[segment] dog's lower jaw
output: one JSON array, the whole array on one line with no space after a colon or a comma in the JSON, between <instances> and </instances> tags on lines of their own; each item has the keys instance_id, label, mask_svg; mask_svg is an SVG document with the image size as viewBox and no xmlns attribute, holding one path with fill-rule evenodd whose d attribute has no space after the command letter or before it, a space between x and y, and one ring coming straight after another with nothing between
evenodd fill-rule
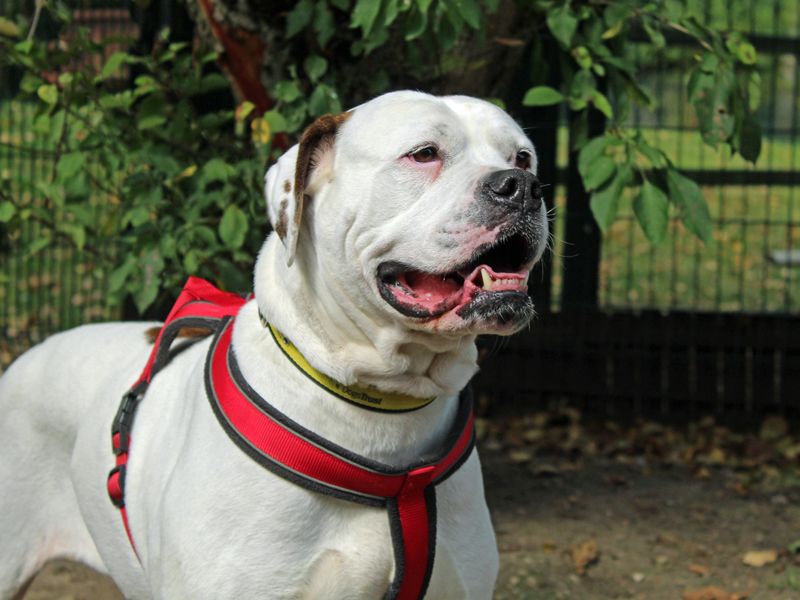
<instances>
[{"instance_id":1,"label":"dog's lower jaw","mask_svg":"<svg viewBox=\"0 0 800 600\"><path fill-rule=\"evenodd\" d=\"M294 266L286 267L283 255L283 249L276 235L271 235L264 244L255 268L255 293L259 308L268 320L281 331L294 331L292 341L314 367L345 385L360 384L373 385L379 389L422 397L453 396L463 389L477 370L477 352L474 335L454 335L433 331L414 331L377 313L367 314L365 307L328 289L322 275L323 269L310 267L308 262L314 258L304 255L301 244ZM308 288L297 284L302 268L304 278L312 280L313 295L308 293ZM385 320L376 328L376 318Z\"/></svg>"}]
</instances>

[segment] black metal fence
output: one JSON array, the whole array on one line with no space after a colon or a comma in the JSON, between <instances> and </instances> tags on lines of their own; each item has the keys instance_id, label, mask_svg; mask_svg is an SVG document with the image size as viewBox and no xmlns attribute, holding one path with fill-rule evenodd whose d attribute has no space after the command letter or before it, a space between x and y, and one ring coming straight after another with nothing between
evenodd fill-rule
<instances>
[{"instance_id":1,"label":"black metal fence","mask_svg":"<svg viewBox=\"0 0 800 600\"><path fill-rule=\"evenodd\" d=\"M764 131L764 147L755 167L702 144L685 97L685 71L695 52L679 37L670 38L666 52L656 55L637 48L646 86L657 100L655 111L635 113L635 122L654 143L667 150L677 165L702 185L715 223L713 239L704 246L673 219L670 234L658 248L645 241L628 204L610 230L602 237L592 218L568 151L567 115L551 109L536 112L519 109L515 114L529 129L540 154L540 177L553 185L548 200L555 209L553 253L534 278L539 317L531 332L506 342L500 358L490 359L475 384L493 397L492 410L527 408L535 404L570 401L592 411L619 417L635 415L687 418L710 412L741 420L766 411L800 412L800 89L800 4L794 0L688 0L697 15L712 25L746 33L758 50L762 76L760 116ZM28 256L13 252L14 242L0 229L0 366L25 346L51 332L86 322L117 317L119 309L104 302L105 270L85 254L61 247ZM15 177L21 172L46 174L51 167L45 149L33 144L31 106L14 100L15 72L0 72L0 184L14 191ZM83 2L74 20L100 35L109 32L138 35L126 2ZM33 9L33 0L0 0L0 16ZM25 235L38 235L34 225Z\"/></svg>"}]
</instances>

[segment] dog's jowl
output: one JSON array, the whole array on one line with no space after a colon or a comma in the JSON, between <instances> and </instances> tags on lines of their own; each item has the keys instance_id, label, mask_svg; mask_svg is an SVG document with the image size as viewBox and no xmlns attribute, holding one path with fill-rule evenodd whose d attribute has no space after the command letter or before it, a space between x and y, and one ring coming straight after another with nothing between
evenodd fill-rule
<instances>
[{"instance_id":1,"label":"dog's jowl","mask_svg":"<svg viewBox=\"0 0 800 600\"><path fill-rule=\"evenodd\" d=\"M267 173L265 188L268 214L274 229L258 256L251 299L225 293L192 278L155 342L144 334L154 323L114 323L86 326L56 335L19 358L0 380L0 482L0 599L18 595L47 559L70 557L110 574L128 599L272 599L491 598L499 561L473 439L469 381L477 369L475 339L478 334L512 334L529 323L534 309L527 292L528 273L545 248L548 232L532 143L509 116L492 104L467 97L435 97L413 91L386 94L341 115L321 117ZM209 332L208 336L181 339L188 327Z\"/></svg>"}]
</instances>

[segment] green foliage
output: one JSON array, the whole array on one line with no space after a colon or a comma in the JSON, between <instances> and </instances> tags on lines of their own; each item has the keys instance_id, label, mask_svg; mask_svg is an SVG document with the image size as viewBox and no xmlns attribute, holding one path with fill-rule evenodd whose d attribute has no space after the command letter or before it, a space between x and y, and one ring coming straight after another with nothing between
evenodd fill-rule
<instances>
[{"instance_id":1,"label":"green foliage","mask_svg":"<svg viewBox=\"0 0 800 600\"><path fill-rule=\"evenodd\" d=\"M110 271L109 301L114 304L131 295L140 312L179 289L189 274L206 277L229 289L248 290L252 264L266 231L262 194L263 171L270 154L270 138L282 126L279 114L268 120L256 116L245 103L237 110L199 111L201 95L229 85L226 79L212 70L215 54L167 42L164 35L151 56L136 56L123 52L112 53L97 72L88 57L108 56L104 43L95 42L79 31L65 48L45 44L0 40L0 53L6 62L25 68L22 93L39 102L34 125L38 146L46 148L53 165L47 178L20 179L21 192L12 197L0 191L0 221L12 230L31 220L39 224L42 235L24 241L27 253L36 253L51 245L68 243L91 254L95 263ZM127 74L130 68L137 73L132 85L123 89L112 78ZM54 79L43 80L39 73L52 72L60 66L80 64ZM324 71L320 60L309 67L316 75Z\"/></svg>"},{"instance_id":2,"label":"green foliage","mask_svg":"<svg viewBox=\"0 0 800 600\"><path fill-rule=\"evenodd\" d=\"M591 205L599 225L605 230L612 222L621 196L628 187L636 189L634 212L646 235L654 243L659 243L665 234L670 204L676 208L687 229L705 241L711 234L711 222L706 203L699 188L677 171L664 153L648 144L629 123L632 106L653 107L651 97L638 83L635 63L628 58L626 33L636 28L645 32L656 52L666 47L666 34L689 36L696 44L697 52L687 82L688 97L695 111L702 140L713 147L724 145L754 163L760 154L761 132L754 113L758 105L760 80L756 65L756 50L742 35L737 33L722 34L701 24L680 0L589 2L554 2L543 0L532 3L532 14L544 13L546 26L568 58L562 91L542 86L531 87L522 102L531 106L558 103L562 97L571 110L576 112L571 142L573 148L581 148L579 170L586 190L592 192ZM586 112L593 107L607 118L604 135L587 141L584 126ZM648 178L648 172L663 171Z\"/></svg>"},{"instance_id":3,"label":"green foliage","mask_svg":"<svg viewBox=\"0 0 800 600\"><path fill-rule=\"evenodd\" d=\"M295 133L312 118L322 114L339 112L347 105L355 105L407 80L407 87L428 87L418 82L431 82L458 68L462 63L456 56L456 46L476 36L481 37L486 15L497 9L498 0L300 0L288 14L283 31L274 31L274 19L266 25L271 36L278 35L277 46L293 48L297 63L287 63L269 88L278 102L276 110L285 118L286 132Z\"/></svg>"},{"instance_id":4,"label":"green foliage","mask_svg":"<svg viewBox=\"0 0 800 600\"><path fill-rule=\"evenodd\" d=\"M0 191L0 222L11 228L36 220L44 234L27 244L28 253L65 241L92 254L111 269L111 300L117 302L132 294L140 311L179 287L188 274L199 274L231 289L248 289L252 261L265 232L261 194L262 174L271 154L272 136L283 131L293 136L315 116L342 111L390 88L406 87L446 92L486 71L516 70L519 62L491 62L502 43L534 52L548 36L560 54L553 65L536 64L526 76L523 104L530 106L565 104L572 118L571 145L578 153L578 168L599 225L605 230L612 224L623 202L632 200L634 213L648 239L658 244L666 234L670 210L677 211L689 231L706 241L712 225L701 189L677 171L671 159L630 124L633 108L652 109L657 103L640 83L639 68L629 50L630 31L644 32L654 53L665 48L670 35L689 36L698 51L687 77L687 96L696 114L700 135L708 145L727 147L753 163L761 151L761 129L754 115L760 101L756 49L739 33L722 34L700 23L681 0L570 0L526 0L504 3L501 16L498 0L301 0L281 19L272 14L261 25L255 12L235 21L261 27L273 50L263 76L276 106L261 117L247 101L234 110L200 111L202 94L230 86L224 77L211 70L215 53L168 42L164 35L148 57L114 52L79 31L67 46L20 40L24 25L0 20L0 60L25 71L21 91L39 106L32 126L39 146L52 149L53 168L48 178L24 182L24 194L38 201L23 202ZM605 116L605 132L591 140L586 136L589 110ZM512 37L501 43L493 32L503 20L515 23ZM556 87L543 76L547 66L558 71L562 81ZM133 69L137 73L130 86L120 89L119 82ZM486 89L486 95L504 99L506 88ZM90 58L107 57L98 70ZM55 80L40 74L62 72ZM58 19L65 14L51 7Z\"/></svg>"}]
</instances>

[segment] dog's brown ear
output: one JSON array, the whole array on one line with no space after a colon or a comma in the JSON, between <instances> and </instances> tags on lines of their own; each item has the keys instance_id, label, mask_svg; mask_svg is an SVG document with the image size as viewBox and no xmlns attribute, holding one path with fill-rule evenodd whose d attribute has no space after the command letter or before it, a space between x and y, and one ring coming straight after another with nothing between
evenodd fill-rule
<instances>
[{"instance_id":1,"label":"dog's brown ear","mask_svg":"<svg viewBox=\"0 0 800 600\"><path fill-rule=\"evenodd\" d=\"M306 198L313 197L315 191L320 184L331 179L332 175L335 137L341 124L349 117L351 113L343 113L339 115L325 115L317 119L304 131L298 144L285 153L274 166L267 171L265 190L269 218L276 232L285 246L287 265L293 262Z\"/></svg>"}]
</instances>

